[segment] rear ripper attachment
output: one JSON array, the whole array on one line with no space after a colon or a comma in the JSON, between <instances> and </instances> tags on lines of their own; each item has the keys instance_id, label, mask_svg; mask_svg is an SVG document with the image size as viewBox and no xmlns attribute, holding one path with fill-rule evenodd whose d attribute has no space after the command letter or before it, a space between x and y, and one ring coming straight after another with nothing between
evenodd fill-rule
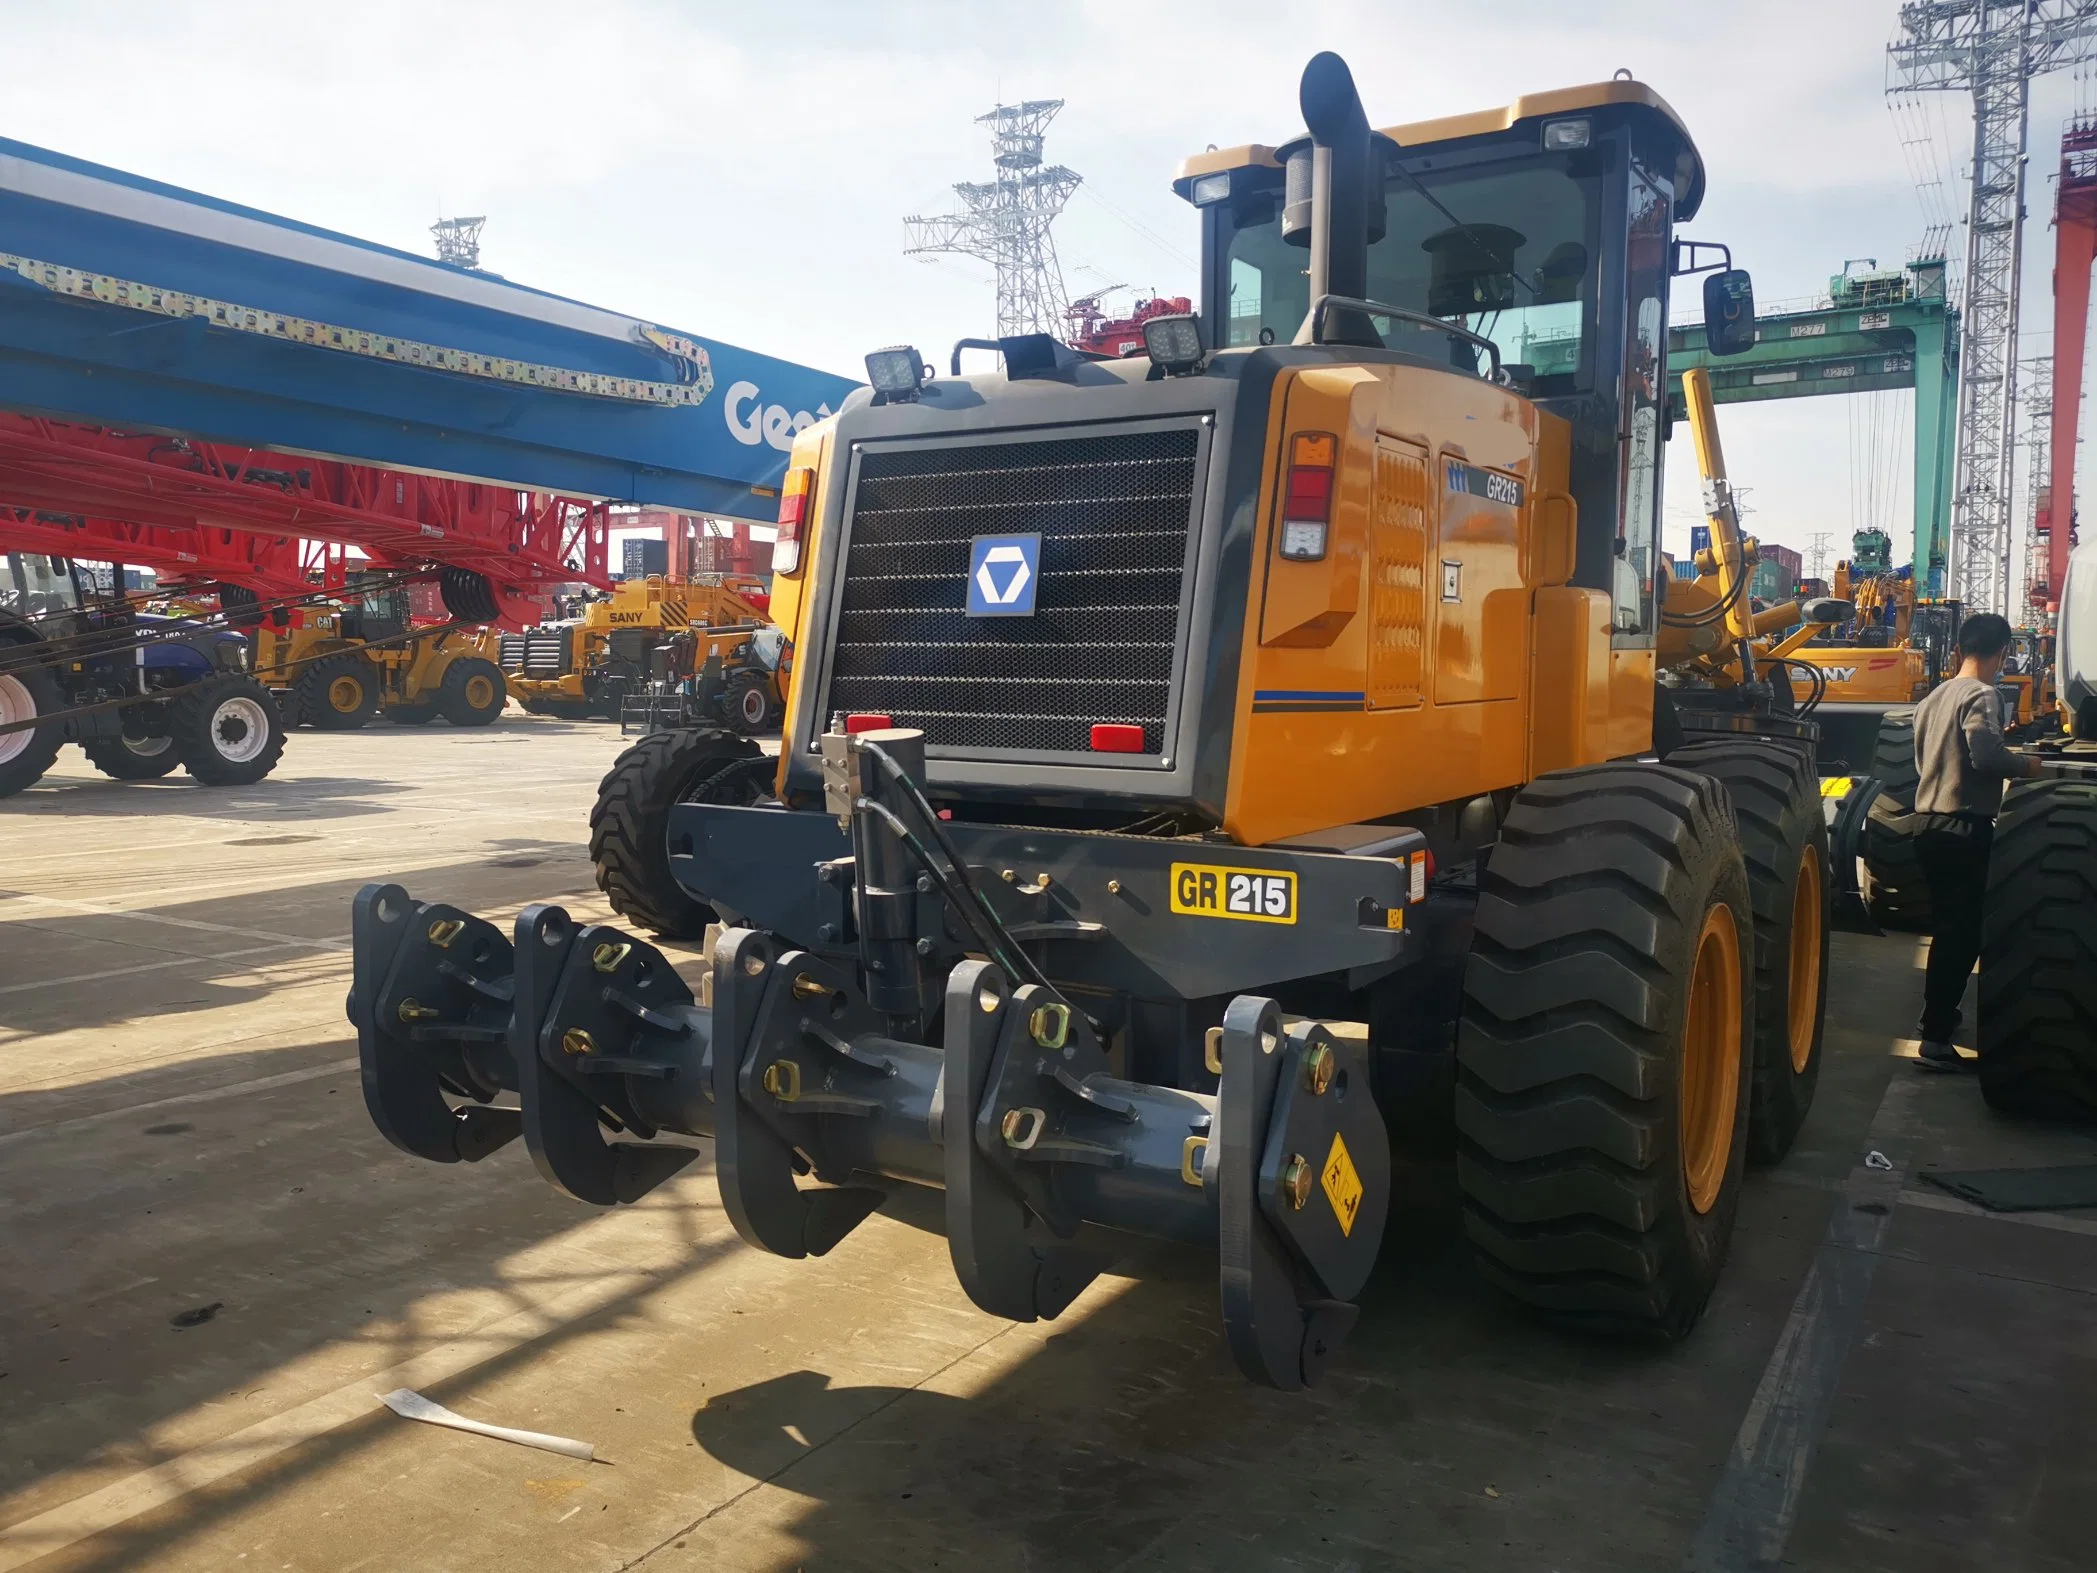
<instances>
[{"instance_id":1,"label":"rear ripper attachment","mask_svg":"<svg viewBox=\"0 0 2097 1573\"><path fill-rule=\"evenodd\" d=\"M790 1258L826 1254L882 1203L892 1182L943 1188L950 1253L963 1288L983 1310L1023 1322L1058 1316L1111 1261L1111 1230L1216 1249L1227 1343L1248 1377L1290 1391L1314 1383L1348 1330L1380 1243L1391 1193L1389 1140L1372 1096L1366 1027L1284 1015L1272 999L1241 993L1207 1034L1208 1093L1123 1077L1096 992L1065 991L1045 975L1030 948L1051 937L1097 951L1116 948L1096 921L1027 917L1026 897L956 845L979 827L945 827L918 790L923 735L893 729L824 739L828 817L722 805L687 805L682 813L728 818L738 839L836 825L842 835L805 864L808 892L775 895L809 921L723 929L713 947L708 1003L698 1002L663 952L612 926L578 926L559 907L528 907L509 940L484 921L385 884L366 887L354 904L355 988L350 1001L370 1113L396 1147L436 1162L477 1161L520 1133L541 1175L566 1194L598 1205L637 1200L696 1156L661 1136L712 1137L723 1206L747 1243ZM1383 905L1404 902L1405 860L1321 857L1287 874L1296 899L1321 909L1339 901L1334 864L1373 870L1377 893L1344 898L1364 937L1390 955L1403 939ZM1099 843L1136 838L1035 835L1040 886L1082 882Z\"/></svg>"}]
</instances>

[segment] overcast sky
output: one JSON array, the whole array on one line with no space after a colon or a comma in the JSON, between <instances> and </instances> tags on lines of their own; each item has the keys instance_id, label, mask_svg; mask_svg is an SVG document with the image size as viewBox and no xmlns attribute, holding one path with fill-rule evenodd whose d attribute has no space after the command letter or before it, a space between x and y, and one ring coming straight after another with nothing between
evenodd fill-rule
<instances>
[{"instance_id":1,"label":"overcast sky","mask_svg":"<svg viewBox=\"0 0 2097 1573\"><path fill-rule=\"evenodd\" d=\"M1071 294L1117 283L1170 294L1196 289L1197 223L1168 187L1177 159L1206 145L1283 140L1300 129L1294 98L1301 62L1323 47L1348 56L1374 124L1416 120L1629 70L1668 97L1700 141L1710 193L1690 235L1730 242L1764 302L1812 294L1850 257L1898 263L1921 235L1925 216L1883 91L1894 0L1497 1L1314 0L1298 3L1036 0L1024 6L944 0L642 0L277 4L208 0L79 6L0 0L5 56L0 133L421 253L439 214L485 213L484 265L523 283L857 377L865 350L904 340L930 352L994 325L989 268L970 261L904 258L902 217L948 209L953 181L987 178L987 140L972 118L1002 99L1064 98L1049 154L1085 177L1055 236ZM1905 552L1910 394L1728 408L1721 414L1735 482L1750 489L1750 529L1803 549L1816 529L1845 544L1867 494ZM2042 354L2050 321L2051 185L2061 123L2086 85L2066 75L2041 81L2033 95L2024 350ZM1668 544L1679 551L1700 512L1687 442L1670 450ZM1936 151L1971 134L1963 100L1944 102ZM1896 434L1874 461L1852 462L1873 421Z\"/></svg>"}]
</instances>

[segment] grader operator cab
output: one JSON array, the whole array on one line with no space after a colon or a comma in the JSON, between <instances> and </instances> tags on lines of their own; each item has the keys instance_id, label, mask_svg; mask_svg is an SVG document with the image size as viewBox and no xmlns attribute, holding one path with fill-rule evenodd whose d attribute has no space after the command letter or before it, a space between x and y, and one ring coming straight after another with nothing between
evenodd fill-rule
<instances>
[{"instance_id":1,"label":"grader operator cab","mask_svg":"<svg viewBox=\"0 0 2097 1573\"><path fill-rule=\"evenodd\" d=\"M833 1249L899 1183L941 1187L953 1264L978 1306L1022 1321L1057 1315L1111 1257L1116 1230L1214 1249L1230 1350L1249 1377L1287 1389L1313 1382L1351 1325L1392 1205L1392 1149L1453 1130L1466 1225L1485 1271L1522 1300L1584 1323L1674 1337L1696 1322L1725 1257L1745 1162L1783 1153L1804 1118L1818 1071L1829 882L1809 726L1746 656L1658 687L1663 625L1695 633L1670 659L1714 662L1711 628L1745 647L1741 554L1721 552L1711 604L1665 608L1656 574L1670 272L1696 261L1672 234L1703 197L1703 169L1683 124L1648 87L1620 79L1448 120L1372 133L1344 63L1321 54L1301 82L1307 137L1193 157L1176 184L1203 217L1203 310L1146 323L1144 357L1095 362L1039 336L1002 340L1003 374L933 376L908 347L869 357L872 389L797 438L783 492L772 608L797 651L780 758L718 731L669 731L637 742L607 776L592 824L599 878L617 910L666 934L714 937L696 999L665 954L630 932L532 906L509 935L464 911L373 884L357 897L352 1007L373 1119L407 1153L474 1161L521 1133L541 1175L578 1200L631 1201L694 1156L658 1133L711 1135L725 1209L746 1242L796 1258ZM1706 283L1715 348L1752 341L1747 278L1728 269Z\"/></svg>"}]
</instances>

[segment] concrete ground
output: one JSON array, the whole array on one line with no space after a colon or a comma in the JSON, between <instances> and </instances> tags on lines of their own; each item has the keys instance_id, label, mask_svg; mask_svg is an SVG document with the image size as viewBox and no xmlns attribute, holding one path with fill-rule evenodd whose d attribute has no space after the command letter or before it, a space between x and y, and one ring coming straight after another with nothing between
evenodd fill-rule
<instances>
[{"instance_id":1,"label":"concrete ground","mask_svg":"<svg viewBox=\"0 0 2097 1573\"><path fill-rule=\"evenodd\" d=\"M1793 1156L1749 1182L1724 1284L1696 1336L1670 1350L1606 1346L1555 1331L1496 1298L1467 1268L1444 1169L1411 1163L1361 1327L1320 1391L1292 1397L1246 1387L1222 1351L1213 1265L1191 1251L1138 1250L1057 1323L1018 1327L977 1313L954 1282L926 1197L903 1197L822 1261L779 1261L736 1242L703 1161L635 1208L599 1214L552 1193L516 1145L473 1167L418 1164L386 1146L364 1116L343 1005L349 896L381 875L504 920L531 898L602 917L582 843L593 783L619 746L614 728L511 718L490 729L298 733L277 776L248 791L103 781L72 752L44 785L0 807L0 1570L451 1569L1613 1569L2024 1570L2088 1568L2097 1538L2097 1218L1986 1215L1919 1182L1922 1169L2092 1162L2097 1142L1989 1117L1972 1083L1909 1071L1918 946L1906 939L1842 939L1818 1106ZM405 1385L477 1418L590 1440L595 1464L395 1419L373 1395Z\"/></svg>"}]
</instances>

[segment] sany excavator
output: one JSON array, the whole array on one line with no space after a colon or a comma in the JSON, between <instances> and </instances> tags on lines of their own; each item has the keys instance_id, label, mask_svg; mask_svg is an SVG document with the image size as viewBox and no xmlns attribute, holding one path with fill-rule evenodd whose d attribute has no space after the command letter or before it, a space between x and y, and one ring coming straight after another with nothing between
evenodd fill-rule
<instances>
[{"instance_id":1,"label":"sany excavator","mask_svg":"<svg viewBox=\"0 0 2097 1573\"><path fill-rule=\"evenodd\" d=\"M1022 1321L1059 1315L1132 1233L1213 1251L1230 1352L1250 1378L1286 1389L1316 1381L1350 1330L1393 1203L1393 1129L1453 1128L1464 1224L1485 1274L1521 1300L1583 1326L1678 1338L1694 1327L1724 1263L1746 1164L1782 1155L1808 1112L1820 1066L1831 874L1811 723L1756 640L1738 532L1720 535L1708 575L1672 588L1658 568L1669 275L1702 270L1711 350L1736 354L1754 341L1748 276L1673 235L1703 199L1704 169L1684 124L1650 87L1625 79L1530 96L1502 108L1374 132L1343 62L1320 54L1302 75L1303 136L1194 155L1176 180L1204 235L1201 310L1149 318L1141 357L1092 361L1038 334L1000 339L1000 372L938 375L907 345L868 356L870 388L796 438L781 498L772 610L796 651L779 756L716 727L643 737L606 776L591 826L600 883L629 922L706 942L697 990L638 933L533 905L512 930L381 882L355 900L353 1020L372 1119L402 1151L435 1162L477 1161L521 1135L539 1174L581 1202L629 1203L693 1159L663 1133L710 1136L723 1205L745 1242L793 1258L837 1250L894 1185L940 1189L954 1269L977 1306Z\"/></svg>"}]
</instances>

